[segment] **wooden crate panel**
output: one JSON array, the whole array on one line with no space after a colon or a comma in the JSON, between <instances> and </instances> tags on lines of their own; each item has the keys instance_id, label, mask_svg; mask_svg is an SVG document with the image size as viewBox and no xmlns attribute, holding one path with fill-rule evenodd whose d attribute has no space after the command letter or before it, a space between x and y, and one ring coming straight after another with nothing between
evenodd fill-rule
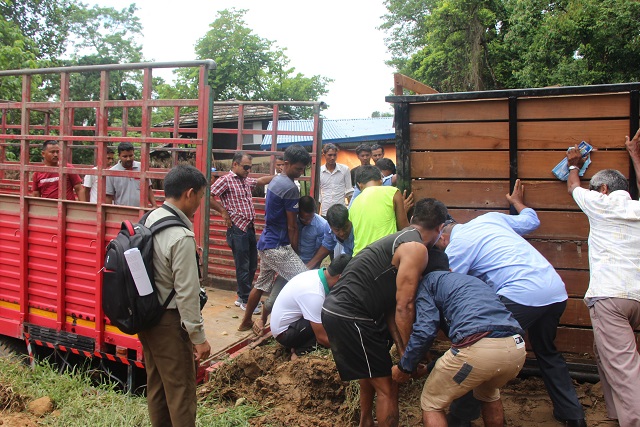
<instances>
[{"instance_id":1,"label":"wooden crate panel","mask_svg":"<svg viewBox=\"0 0 640 427\"><path fill-rule=\"evenodd\" d=\"M409 119L410 123L439 122L483 121L508 121L508 100L504 99L502 100L486 100L435 102L421 103L410 104Z\"/></svg>"},{"instance_id":2,"label":"wooden crate panel","mask_svg":"<svg viewBox=\"0 0 640 427\"><path fill-rule=\"evenodd\" d=\"M551 121L529 122L519 122L517 127L518 135L518 149L552 149L565 150L570 146L577 144L584 140L599 149L610 148L624 148L625 135L629 135L629 120L595 120L591 121ZM411 143L413 148L414 142L412 138Z\"/></svg>"},{"instance_id":3,"label":"wooden crate panel","mask_svg":"<svg viewBox=\"0 0 640 427\"><path fill-rule=\"evenodd\" d=\"M614 118L624 118L629 117L630 103L629 94L606 94L602 95L579 95L552 97L544 97L523 99L519 99L517 107L518 113L518 120L529 119L561 119Z\"/></svg>"},{"instance_id":4,"label":"wooden crate panel","mask_svg":"<svg viewBox=\"0 0 640 427\"><path fill-rule=\"evenodd\" d=\"M537 238L544 238L558 240L587 240L589 232L589 223L587 217L581 212L544 211L536 211L541 223L538 229L528 235L528 237Z\"/></svg>"},{"instance_id":5,"label":"wooden crate panel","mask_svg":"<svg viewBox=\"0 0 640 427\"><path fill-rule=\"evenodd\" d=\"M583 298L587 290L589 283L589 270L564 270L558 269L557 271L564 282L568 295L575 298Z\"/></svg>"},{"instance_id":6,"label":"wooden crate panel","mask_svg":"<svg viewBox=\"0 0 640 427\"><path fill-rule=\"evenodd\" d=\"M570 242L562 241L556 242L532 240L529 242L557 269L580 269L584 270L588 269L588 247L587 242Z\"/></svg>"},{"instance_id":7,"label":"wooden crate panel","mask_svg":"<svg viewBox=\"0 0 640 427\"><path fill-rule=\"evenodd\" d=\"M509 126L507 122L498 122L480 123L444 123L410 124L410 145L412 150L456 150L499 149L505 150L509 148Z\"/></svg>"},{"instance_id":8,"label":"wooden crate panel","mask_svg":"<svg viewBox=\"0 0 640 427\"><path fill-rule=\"evenodd\" d=\"M560 320L560 324L568 326L591 327L591 323L588 308L582 299L574 298L569 298L567 301L567 306Z\"/></svg>"},{"instance_id":9,"label":"wooden crate panel","mask_svg":"<svg viewBox=\"0 0 640 427\"><path fill-rule=\"evenodd\" d=\"M586 329L566 327L558 327L555 343L558 350L562 352L571 353L586 356L590 358L594 358L593 345L594 340L592 329Z\"/></svg>"},{"instance_id":10,"label":"wooden crate panel","mask_svg":"<svg viewBox=\"0 0 640 427\"><path fill-rule=\"evenodd\" d=\"M556 179L552 172L552 170L565 155L564 151L522 151L518 153L518 176L523 179ZM619 150L615 151L598 151L593 153L591 157L592 163L587 170L582 178L584 180L588 180L598 171L604 169L617 169L628 178L630 165L628 153L626 151Z\"/></svg>"},{"instance_id":11,"label":"wooden crate panel","mask_svg":"<svg viewBox=\"0 0 640 427\"><path fill-rule=\"evenodd\" d=\"M509 179L509 153L505 151L480 151L476 152L411 152L411 178L438 178L461 179Z\"/></svg>"},{"instance_id":12,"label":"wooden crate panel","mask_svg":"<svg viewBox=\"0 0 640 427\"><path fill-rule=\"evenodd\" d=\"M557 180L551 181L534 181L524 180L524 197L526 205L536 209L561 209L578 211L579 209L573 198L567 191L567 186L566 182ZM582 180L581 185L584 188L588 188L588 182Z\"/></svg>"},{"instance_id":13,"label":"wooden crate panel","mask_svg":"<svg viewBox=\"0 0 640 427\"><path fill-rule=\"evenodd\" d=\"M413 180L411 189L414 193L415 200L425 197L432 197L441 201L448 207L480 208L493 209L508 209L508 203L504 195L509 191L509 182L504 180L502 181L473 181L451 180Z\"/></svg>"}]
</instances>

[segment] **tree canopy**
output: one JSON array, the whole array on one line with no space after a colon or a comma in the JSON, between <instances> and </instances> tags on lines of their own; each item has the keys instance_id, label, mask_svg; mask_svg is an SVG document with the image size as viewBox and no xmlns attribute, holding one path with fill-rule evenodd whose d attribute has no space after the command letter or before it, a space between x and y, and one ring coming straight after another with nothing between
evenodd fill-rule
<instances>
[{"instance_id":1,"label":"tree canopy","mask_svg":"<svg viewBox=\"0 0 640 427\"><path fill-rule=\"evenodd\" d=\"M381 26L387 33L387 44L393 58L388 63L402 73L442 91L457 91L566 85L614 83L640 80L640 31L637 26L640 16L640 2L633 0L562 0L553 2L538 0L384 0L388 11Z\"/></svg>"}]
</instances>

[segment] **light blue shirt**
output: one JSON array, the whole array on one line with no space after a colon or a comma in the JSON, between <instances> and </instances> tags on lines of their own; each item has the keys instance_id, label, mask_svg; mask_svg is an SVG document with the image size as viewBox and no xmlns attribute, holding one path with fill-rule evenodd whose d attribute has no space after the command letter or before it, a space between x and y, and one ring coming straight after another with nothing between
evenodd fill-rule
<instances>
[{"instance_id":1,"label":"light blue shirt","mask_svg":"<svg viewBox=\"0 0 640 427\"><path fill-rule=\"evenodd\" d=\"M298 220L299 232L299 242L298 247L300 259L305 263L309 262L313 257L322 244L326 232L331 230L327 221L318 214L314 214L314 217L309 225L304 225Z\"/></svg>"},{"instance_id":2,"label":"light blue shirt","mask_svg":"<svg viewBox=\"0 0 640 427\"><path fill-rule=\"evenodd\" d=\"M334 251L335 247L339 242L342 246L341 254L353 255L354 244L354 240L353 227L352 227L348 237L345 241L340 241L337 237L333 232L330 227L327 227L327 231L325 231L324 237L321 245L330 251Z\"/></svg>"},{"instance_id":3,"label":"light blue shirt","mask_svg":"<svg viewBox=\"0 0 640 427\"><path fill-rule=\"evenodd\" d=\"M485 214L464 224L459 224L453 227L449 244L445 251L449 258L450 267L452 271L477 277L492 287L496 293L522 305L539 307L567 300L567 294L563 281L549 262L530 244L521 236L537 229L540 223L536 213L532 208L525 208L517 215L509 215L493 212Z\"/></svg>"}]
</instances>

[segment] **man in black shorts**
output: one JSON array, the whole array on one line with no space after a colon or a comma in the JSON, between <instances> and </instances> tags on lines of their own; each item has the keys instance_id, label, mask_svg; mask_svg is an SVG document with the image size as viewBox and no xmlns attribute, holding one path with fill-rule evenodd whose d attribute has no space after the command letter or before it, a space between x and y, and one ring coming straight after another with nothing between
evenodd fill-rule
<instances>
[{"instance_id":1,"label":"man in black shorts","mask_svg":"<svg viewBox=\"0 0 640 427\"><path fill-rule=\"evenodd\" d=\"M374 427L372 410L374 397L377 393L376 415L379 427L392 427L398 425L398 411L397 384L392 381L391 374L392 363L389 351L393 340L401 357L409 339L415 315L414 302L418 285L428 262L428 247L432 247L438 239L447 217L447 209L442 203L434 199L421 199L415 206L415 211L409 227L381 239L364 248L346 267L340 279L325 300L322 313L322 322L328 336L332 352L342 380L347 381L358 379L360 384L360 427Z\"/></svg>"}]
</instances>

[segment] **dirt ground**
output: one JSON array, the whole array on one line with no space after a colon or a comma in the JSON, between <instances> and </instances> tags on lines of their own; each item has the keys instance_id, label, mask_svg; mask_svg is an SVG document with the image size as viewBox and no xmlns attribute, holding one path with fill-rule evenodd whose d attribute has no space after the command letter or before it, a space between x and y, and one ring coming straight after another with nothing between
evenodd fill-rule
<instances>
[{"instance_id":1,"label":"dirt ground","mask_svg":"<svg viewBox=\"0 0 640 427\"><path fill-rule=\"evenodd\" d=\"M331 355L309 355L290 361L288 355L281 346L268 345L253 349L242 354L231 364L217 371L208 383L198 389L201 397L211 394L215 397L228 401L230 406L246 401L257 404L268 411L267 415L251 420L251 426L294 426L307 427L356 426L358 418L358 394L354 384L341 382ZM560 426L553 418L551 404L540 378L532 377L524 379L517 378L506 386L502 391L506 425L527 427ZM588 426L617 426L617 422L607 421L600 384L576 383L576 390L585 409ZM424 379L401 386L400 395L400 426L422 426L419 399ZM478 419L473 425L479 427L484 424Z\"/></svg>"}]
</instances>

